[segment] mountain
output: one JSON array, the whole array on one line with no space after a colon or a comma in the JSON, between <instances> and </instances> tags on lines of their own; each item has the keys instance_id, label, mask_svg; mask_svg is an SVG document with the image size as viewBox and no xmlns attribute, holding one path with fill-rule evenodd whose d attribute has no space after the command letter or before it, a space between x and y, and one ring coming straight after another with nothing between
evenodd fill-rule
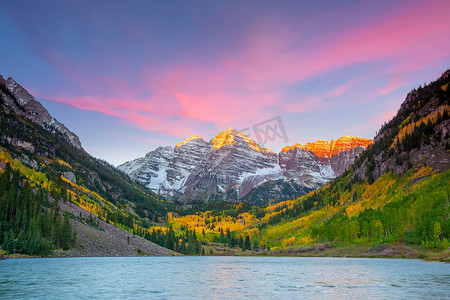
<instances>
[{"instance_id":1,"label":"mountain","mask_svg":"<svg viewBox=\"0 0 450 300\"><path fill-rule=\"evenodd\" d=\"M309 143L304 146L298 144L286 147L278 154L260 146L247 136L235 130L229 128L219 134L208 142L197 136L191 137L173 147L160 147L140 158L121 164L118 168L154 191L171 199L188 202L195 201L218 201L222 200L234 202L243 199L255 204L261 204L289 199L305 194L319 187L331 179L343 173L359 154L367 147L372 144L372 140L347 136L342 137L336 141Z\"/></svg>"},{"instance_id":2,"label":"mountain","mask_svg":"<svg viewBox=\"0 0 450 300\"><path fill-rule=\"evenodd\" d=\"M162 248L149 241L152 222L163 222L166 218L167 209L174 211L175 207L147 188L133 181L126 175L104 161L94 158L84 151L78 137L65 126L50 115L47 110L20 85L10 78L6 80L0 76L0 185L0 224L0 247L10 252L17 252L29 254L48 255L51 250L60 247L65 251L69 248L76 252L65 255L90 256L104 255L108 256L133 255L168 255L171 251ZM76 230L78 238L76 243L72 238L72 228ZM135 234L145 238L134 239Z\"/></svg>"},{"instance_id":3,"label":"mountain","mask_svg":"<svg viewBox=\"0 0 450 300\"><path fill-rule=\"evenodd\" d=\"M329 143L326 141L320 140L314 143L308 143L305 145L296 144L293 146L287 146L282 149L283 159L288 165L291 156L294 154L296 149L300 149L300 150L314 153L317 162L325 167L330 166L331 168L330 173L337 175L342 174L353 162L354 158L358 156L361 152L374 142L370 139L361 138L349 136L344 136L336 140Z\"/></svg>"},{"instance_id":4,"label":"mountain","mask_svg":"<svg viewBox=\"0 0 450 300\"><path fill-rule=\"evenodd\" d=\"M316 191L293 201L271 214L269 218L261 218L260 229L260 242L267 246L294 247L312 243L327 243L337 246L360 245L376 245L387 243L418 245L426 249L433 248L448 249L450 236L450 208L449 204L450 160L450 70L446 70L437 80L410 92L394 117L382 125L372 144L357 158L352 166L340 176ZM388 255L390 246L378 246L362 255L371 256L378 255L383 256ZM419 256L406 245L403 250L395 255L404 256L408 251L414 258ZM449 259L447 250L442 259Z\"/></svg>"},{"instance_id":5,"label":"mountain","mask_svg":"<svg viewBox=\"0 0 450 300\"><path fill-rule=\"evenodd\" d=\"M276 202L293 199L306 194L318 188L330 180L342 174L350 167L353 162L373 141L369 139L348 136L344 136L335 141L331 139L331 142L320 140L314 143L308 143L304 146L299 144L284 147L278 155L278 162L279 166L282 171L282 177L277 180L264 181L261 185L253 188L242 198L252 203L261 204L265 202L259 199L277 199ZM255 180L253 175L249 180Z\"/></svg>"},{"instance_id":6,"label":"mountain","mask_svg":"<svg viewBox=\"0 0 450 300\"><path fill-rule=\"evenodd\" d=\"M419 164L429 166L438 172L446 171L450 165L449 146L450 126L449 113L450 109L449 102L450 98L449 93L450 69L442 74L440 78L426 86L415 89L409 93L393 119L383 125L374 139L374 145L356 160L353 168L354 172L352 177L353 181L360 181L367 177L370 182L391 171L398 174L405 172L413 166Z\"/></svg>"},{"instance_id":7,"label":"mountain","mask_svg":"<svg viewBox=\"0 0 450 300\"><path fill-rule=\"evenodd\" d=\"M150 190L142 190L142 186L137 186L125 175L106 162L90 156L82 147L78 137L65 126L50 115L47 110L22 87L11 78L5 81L0 76L0 129L1 133L0 144L15 159L37 171L44 172L51 178L57 178L60 174L75 184L80 183L85 187L103 196L108 201L116 205L123 204L132 204L139 213L144 216L144 207L154 205L158 206L161 198ZM164 215L148 210L152 214L150 218L155 219Z\"/></svg>"},{"instance_id":8,"label":"mountain","mask_svg":"<svg viewBox=\"0 0 450 300\"><path fill-rule=\"evenodd\" d=\"M438 79L409 93L394 117L382 125L372 145L368 146L343 173L307 195L264 207L253 207L247 203L228 203L224 208L218 203L215 208L212 202L204 209L187 216L176 216L169 219L172 228L180 233L187 228L203 233L203 241L214 241L209 246L229 255L246 253L268 255L321 256L404 257L434 259L449 262L450 232L450 105L450 69ZM346 137L340 141L328 143L322 141L315 143L284 148L279 156L296 151L313 156L318 171L322 165L320 159L333 160L333 156L345 153L334 150L339 147L352 151L352 142ZM342 171L347 165L330 163L328 169ZM265 184L276 185L276 180Z\"/></svg>"},{"instance_id":9,"label":"mountain","mask_svg":"<svg viewBox=\"0 0 450 300\"><path fill-rule=\"evenodd\" d=\"M16 115L24 117L50 131L54 132L56 131L61 134L64 139L72 145L81 150L82 148L79 138L64 125L51 116L41 103L35 100L35 98L31 95L19 84L13 79L9 77L6 81L0 74L0 89L3 94L3 104L8 108L12 110ZM13 143L18 141L11 140Z\"/></svg>"}]
</instances>

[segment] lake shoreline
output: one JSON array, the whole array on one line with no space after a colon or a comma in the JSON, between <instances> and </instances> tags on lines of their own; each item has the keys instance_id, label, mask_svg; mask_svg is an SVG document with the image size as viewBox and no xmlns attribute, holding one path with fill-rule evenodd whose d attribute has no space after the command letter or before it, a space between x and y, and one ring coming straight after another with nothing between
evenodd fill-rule
<instances>
[{"instance_id":1,"label":"lake shoreline","mask_svg":"<svg viewBox=\"0 0 450 300\"><path fill-rule=\"evenodd\" d=\"M213 255L205 255L208 256L225 256L248 257L329 257L352 258L368 258L413 259L421 259L425 261L437 261L446 263L450 263L450 250L435 249L423 248L419 246L409 246L398 242L393 244L381 244L376 246L356 245L342 247L338 247L321 244L301 247L276 250L253 251L235 251L231 252L232 249L220 249L223 251L215 251ZM80 257L154 257L150 255L96 256L75 255L69 251L63 251L58 249L48 256L32 256L21 254L4 255L3 259L28 258L45 258ZM166 255L169 257L174 255Z\"/></svg>"},{"instance_id":2,"label":"lake shoreline","mask_svg":"<svg viewBox=\"0 0 450 300\"><path fill-rule=\"evenodd\" d=\"M212 249L214 254L229 256L261 256L276 257L280 256L291 257L346 257L369 258L401 258L420 259L434 261L450 262L450 249L433 249L427 248L417 245L409 245L402 243L388 243L376 245L362 245L336 246L328 244L318 244L280 249L259 249L242 251L239 247L230 248L222 244L210 243L207 250Z\"/></svg>"},{"instance_id":3,"label":"lake shoreline","mask_svg":"<svg viewBox=\"0 0 450 300\"><path fill-rule=\"evenodd\" d=\"M384 253L375 252L371 254L346 247L335 247L337 248L332 250L326 251L317 251L302 253L290 253L285 250L277 251L272 251L276 253L269 253L267 254L263 253L254 256L284 257L325 257L348 258L375 258L398 259L420 259L426 261L437 261L446 263L450 263L449 250L443 250L439 251L431 250L424 251L414 255L411 255L399 253L394 253L390 255L382 254ZM350 249L352 251L346 251Z\"/></svg>"}]
</instances>

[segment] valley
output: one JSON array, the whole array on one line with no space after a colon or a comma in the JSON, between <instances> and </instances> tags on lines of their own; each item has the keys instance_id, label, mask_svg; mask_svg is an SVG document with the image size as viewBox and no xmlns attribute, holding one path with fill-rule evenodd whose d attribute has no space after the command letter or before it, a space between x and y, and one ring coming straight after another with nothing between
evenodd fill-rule
<instances>
[{"instance_id":1,"label":"valley","mask_svg":"<svg viewBox=\"0 0 450 300\"><path fill-rule=\"evenodd\" d=\"M86 1L0 1L0 299L243 299L449 299L450 287L450 0L351 1L218 1L200 0L142 1L104 0Z\"/></svg>"},{"instance_id":2,"label":"valley","mask_svg":"<svg viewBox=\"0 0 450 300\"><path fill-rule=\"evenodd\" d=\"M449 202L450 163L449 78L450 71L446 71L439 79L409 93L394 118L384 123L373 140L346 136L330 142L323 141L287 146L278 154L260 146L244 134L229 128L208 142L196 135L172 147L160 147L141 158L123 164L116 168L89 155L82 147L76 135L56 120L23 88L13 80L0 78L1 95L1 206L10 212L3 216L0 244L5 254L24 253L28 255L85 256L193 255L255 255L344 256L436 258L447 262L450 233ZM74 236L67 243L59 240L63 218ZM42 222L51 215L54 223ZM35 248L36 242L45 246Z\"/></svg>"}]
</instances>

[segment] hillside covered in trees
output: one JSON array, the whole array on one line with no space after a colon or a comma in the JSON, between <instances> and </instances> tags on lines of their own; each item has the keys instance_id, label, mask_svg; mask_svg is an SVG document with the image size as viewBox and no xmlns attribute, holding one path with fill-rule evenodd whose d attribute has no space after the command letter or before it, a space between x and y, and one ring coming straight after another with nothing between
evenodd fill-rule
<instances>
[{"instance_id":1,"label":"hillside covered in trees","mask_svg":"<svg viewBox=\"0 0 450 300\"><path fill-rule=\"evenodd\" d=\"M411 91L393 119L383 124L372 145L358 157L353 166L342 175L318 190L296 199L265 207L253 207L245 203L235 204L218 203L201 205L189 215L173 215L167 224L181 234L187 230L202 232L200 238L210 244L219 243L229 245L231 253L238 253L242 250L253 249L258 251L288 249L294 251L310 245L321 244L327 247L362 245L374 246L386 243L399 243L427 248L447 249L450 245L450 213L449 208L450 188L450 143L449 70L434 82Z\"/></svg>"},{"instance_id":2,"label":"hillside covered in trees","mask_svg":"<svg viewBox=\"0 0 450 300\"><path fill-rule=\"evenodd\" d=\"M425 249L448 249L450 236L449 198L450 168L449 70L436 81L411 91L393 119L383 124L372 145L360 155L347 171L318 190L296 199L265 206L253 206L245 202L238 203L216 202L183 204L167 201L129 178L105 162L96 159L69 143L56 131L49 130L15 113L3 100L10 96L8 90L0 92L3 98L0 123L1 137L0 166L3 172L0 181L1 227L0 244L3 251L47 255L54 249L77 248L77 256L84 252L79 246L94 232L96 237L105 236L104 231L109 225L122 230L120 241L137 254L150 254L154 252L137 241L149 241L176 252L193 255L212 254L243 255L249 254L304 253L307 249L347 247L357 245L375 248L382 244L394 245L398 244ZM114 255L114 252L99 252L95 255ZM111 243L103 237L102 243Z\"/></svg>"},{"instance_id":3,"label":"hillside covered in trees","mask_svg":"<svg viewBox=\"0 0 450 300\"><path fill-rule=\"evenodd\" d=\"M0 212L1 210L0 221L1 227L0 244L4 250L10 253L22 253L31 255L35 254L40 255L49 255L53 247L62 248L66 250L76 242L76 231L72 231L72 227L67 213L63 218L57 201L50 202L48 192L44 189L33 191L29 181L23 183L23 177L18 170L12 171L11 166L8 162L0 179Z\"/></svg>"},{"instance_id":4,"label":"hillside covered in trees","mask_svg":"<svg viewBox=\"0 0 450 300\"><path fill-rule=\"evenodd\" d=\"M92 157L75 142L79 139L61 124L54 120L48 124L40 121L51 118L45 108L22 88L12 90L8 82L0 78L0 161L1 185L0 248L7 253L22 253L30 255L49 255L55 249L67 249L79 246L85 240L77 238L75 228L82 224L95 228L99 220L118 227L135 236L152 226L153 222L159 223L165 221L167 209L176 210L174 205L128 177L104 161ZM61 203L69 203L80 208L83 212L76 216L71 211L60 209ZM84 218L85 211L89 216Z\"/></svg>"}]
</instances>

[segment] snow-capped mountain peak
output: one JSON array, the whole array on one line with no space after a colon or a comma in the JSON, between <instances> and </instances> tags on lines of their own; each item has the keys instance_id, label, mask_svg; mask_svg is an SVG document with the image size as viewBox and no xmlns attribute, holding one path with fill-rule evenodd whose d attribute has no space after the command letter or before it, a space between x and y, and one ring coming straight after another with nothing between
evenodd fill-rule
<instances>
[{"instance_id":1,"label":"snow-capped mountain peak","mask_svg":"<svg viewBox=\"0 0 450 300\"><path fill-rule=\"evenodd\" d=\"M364 149L371 144L371 140L346 136L332 142L320 141L303 145L298 144L284 148L278 155L268 149L264 149L249 137L231 128L221 132L208 143L196 135L187 139L173 147L160 147L148 153L145 157L136 159L123 164L117 167L157 192L173 200L192 201L217 201L221 200L234 201L247 197L250 202L261 203L280 201L287 197L295 197L308 192L317 188L329 180L343 173ZM290 189L291 193L286 193L286 188Z\"/></svg>"},{"instance_id":2,"label":"snow-capped mountain peak","mask_svg":"<svg viewBox=\"0 0 450 300\"><path fill-rule=\"evenodd\" d=\"M196 139L200 139L203 140L200 136L196 135L195 135L191 137L190 137L185 140L181 142L177 143L176 147L178 148L181 147L181 146L186 144L191 141Z\"/></svg>"},{"instance_id":3,"label":"snow-capped mountain peak","mask_svg":"<svg viewBox=\"0 0 450 300\"><path fill-rule=\"evenodd\" d=\"M210 143L212 144L214 149L219 149L224 146L229 145L235 145L238 143L244 143L246 144L255 151L260 152L274 152L267 148L265 149L261 147L253 140L246 135L242 133L231 128L228 129L218 134L215 138L211 139Z\"/></svg>"}]
</instances>

